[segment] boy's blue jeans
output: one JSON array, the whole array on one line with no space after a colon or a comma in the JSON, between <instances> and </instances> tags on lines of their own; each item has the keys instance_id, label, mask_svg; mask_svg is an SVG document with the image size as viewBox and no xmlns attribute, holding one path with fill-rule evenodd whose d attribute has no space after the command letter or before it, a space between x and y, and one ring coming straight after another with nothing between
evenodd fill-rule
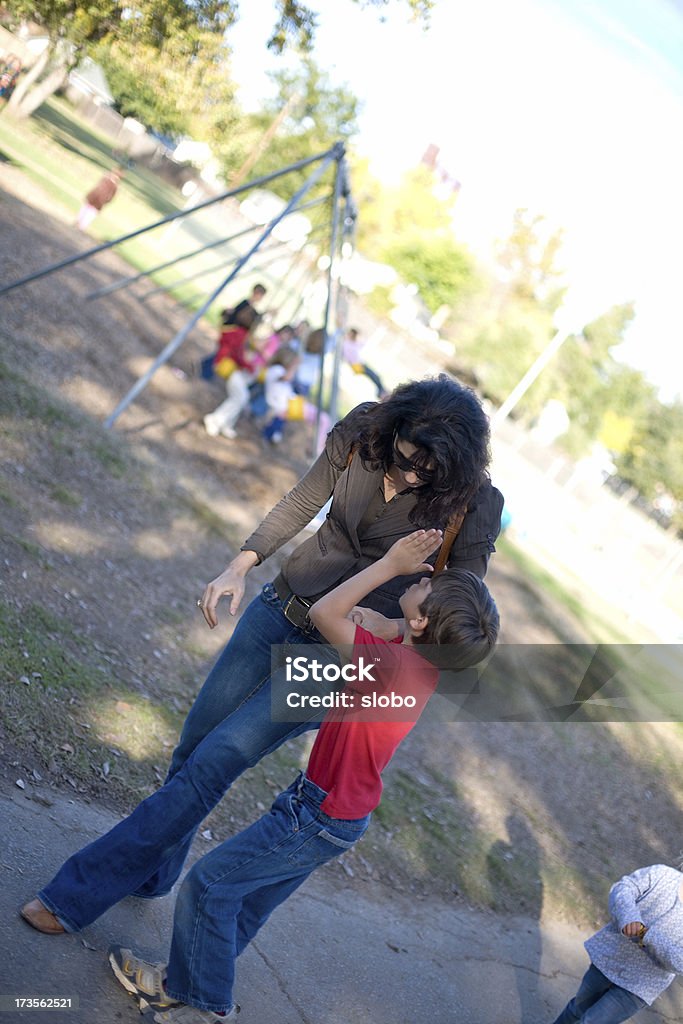
<instances>
[{"instance_id":1,"label":"boy's blue jeans","mask_svg":"<svg viewBox=\"0 0 683 1024\"><path fill-rule=\"evenodd\" d=\"M288 739L318 725L317 721L273 721L271 710L271 644L311 644L321 641L318 633L306 633L291 624L283 615L281 603L271 584L267 584L242 615L230 640L214 666L187 717L164 784L113 829L69 858L38 896L69 931L79 931L131 892L148 899L168 893L178 878L199 824L220 800L237 776Z\"/></svg>"},{"instance_id":2,"label":"boy's blue jeans","mask_svg":"<svg viewBox=\"0 0 683 1024\"><path fill-rule=\"evenodd\" d=\"M583 978L576 996L568 1004L553 1024L618 1024L631 1018L647 1004L643 999L613 983L592 963Z\"/></svg>"},{"instance_id":3,"label":"boy's blue jeans","mask_svg":"<svg viewBox=\"0 0 683 1024\"><path fill-rule=\"evenodd\" d=\"M245 830L204 856L188 873L180 889L175 910L173 936L165 988L170 997L199 1008L221 1012L232 1008L235 961L276 907L295 891L318 866L341 854L361 837L368 825L370 816L350 821L330 818L319 810L326 793L302 774L286 791L277 797L270 811Z\"/></svg>"}]
</instances>

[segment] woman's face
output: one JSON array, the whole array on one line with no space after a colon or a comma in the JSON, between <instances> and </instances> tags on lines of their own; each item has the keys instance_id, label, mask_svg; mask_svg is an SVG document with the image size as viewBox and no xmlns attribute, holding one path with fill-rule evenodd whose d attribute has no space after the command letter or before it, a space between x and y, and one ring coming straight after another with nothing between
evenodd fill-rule
<instances>
[{"instance_id":1,"label":"woman's face","mask_svg":"<svg viewBox=\"0 0 683 1024\"><path fill-rule=\"evenodd\" d=\"M430 470L431 462L427 461L426 465L414 465L413 459L420 449L410 442L395 435L393 442L392 462L399 476L404 482L406 487L415 488L430 483L432 478Z\"/></svg>"}]
</instances>

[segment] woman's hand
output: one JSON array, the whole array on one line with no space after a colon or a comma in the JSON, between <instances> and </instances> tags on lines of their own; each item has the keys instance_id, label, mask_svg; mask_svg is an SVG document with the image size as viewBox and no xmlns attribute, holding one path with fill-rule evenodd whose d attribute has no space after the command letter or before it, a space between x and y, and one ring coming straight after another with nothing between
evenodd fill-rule
<instances>
[{"instance_id":1,"label":"woman's hand","mask_svg":"<svg viewBox=\"0 0 683 1024\"><path fill-rule=\"evenodd\" d=\"M624 926L621 933L630 938L642 938L646 932L647 929L643 922L635 921Z\"/></svg>"},{"instance_id":2,"label":"woman's hand","mask_svg":"<svg viewBox=\"0 0 683 1024\"><path fill-rule=\"evenodd\" d=\"M433 567L424 560L440 547L442 540L442 531L434 528L429 530L418 530L396 541L382 559L392 570L394 576L411 575L421 572L433 572Z\"/></svg>"},{"instance_id":3,"label":"woman's hand","mask_svg":"<svg viewBox=\"0 0 683 1024\"><path fill-rule=\"evenodd\" d=\"M355 606L347 616L355 625L360 625L378 638L390 641L400 635L401 620L391 619L372 609L361 606Z\"/></svg>"},{"instance_id":4,"label":"woman's hand","mask_svg":"<svg viewBox=\"0 0 683 1024\"><path fill-rule=\"evenodd\" d=\"M235 615L243 598L245 587L245 578L248 572L258 562L258 556L255 552L245 551L239 554L227 567L222 573L207 585L203 595L198 604L209 627L213 629L218 624L217 611L217 605L222 597L232 596L229 610L231 615Z\"/></svg>"}]
</instances>

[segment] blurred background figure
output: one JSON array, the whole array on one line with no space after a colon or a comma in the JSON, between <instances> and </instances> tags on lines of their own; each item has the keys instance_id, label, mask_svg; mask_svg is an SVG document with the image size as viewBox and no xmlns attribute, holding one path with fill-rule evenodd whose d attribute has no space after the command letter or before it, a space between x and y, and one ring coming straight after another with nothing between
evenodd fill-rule
<instances>
[{"instance_id":1,"label":"blurred background figure","mask_svg":"<svg viewBox=\"0 0 683 1024\"><path fill-rule=\"evenodd\" d=\"M300 354L300 358L293 384L296 394L308 397L318 381L320 373L321 355L324 339L323 329L309 330L305 334L306 340L302 343L302 347L297 350Z\"/></svg>"},{"instance_id":2,"label":"blurred background figure","mask_svg":"<svg viewBox=\"0 0 683 1024\"><path fill-rule=\"evenodd\" d=\"M251 304L246 302L235 316L236 323L225 324L219 338L218 349L212 360L214 374L226 380L226 398L216 409L204 416L203 421L207 434L213 438L220 434L227 438L232 439L236 436L235 427L236 422L249 400L249 387L257 368L254 356L247 348L250 332L257 322L258 316Z\"/></svg>"},{"instance_id":3,"label":"blurred background figure","mask_svg":"<svg viewBox=\"0 0 683 1024\"><path fill-rule=\"evenodd\" d=\"M382 382L377 373L364 362L363 357L364 346L360 340L358 330L350 327L343 342L342 352L344 360L349 364L355 373L364 375L370 379L377 389L377 395L379 399L383 398L387 393Z\"/></svg>"},{"instance_id":4,"label":"blurred background figure","mask_svg":"<svg viewBox=\"0 0 683 1024\"><path fill-rule=\"evenodd\" d=\"M260 318L261 315L257 308L263 300L267 291L266 287L262 283L257 283L253 287L249 298L241 300L235 307L223 309L221 316L223 325L234 325L238 323L238 317L244 310L249 309L253 312L254 316Z\"/></svg>"},{"instance_id":5,"label":"blurred background figure","mask_svg":"<svg viewBox=\"0 0 683 1024\"><path fill-rule=\"evenodd\" d=\"M124 169L118 166L104 176L87 195L78 215L77 226L81 231L86 231L94 219L104 206L114 198L117 192L120 181L124 174Z\"/></svg>"},{"instance_id":6,"label":"blurred background figure","mask_svg":"<svg viewBox=\"0 0 683 1024\"><path fill-rule=\"evenodd\" d=\"M6 56L3 64L0 67L0 97L5 103L9 100L13 92L22 69L22 63L19 57L11 53Z\"/></svg>"},{"instance_id":7,"label":"blurred background figure","mask_svg":"<svg viewBox=\"0 0 683 1024\"><path fill-rule=\"evenodd\" d=\"M294 382L302 358L290 347L283 345L273 357L265 377L265 396L270 418L263 431L264 438L272 444L280 444L284 439L286 421L314 423L318 415L316 406L302 395L295 392ZM325 437L331 426L329 415L321 410L316 445Z\"/></svg>"}]
</instances>

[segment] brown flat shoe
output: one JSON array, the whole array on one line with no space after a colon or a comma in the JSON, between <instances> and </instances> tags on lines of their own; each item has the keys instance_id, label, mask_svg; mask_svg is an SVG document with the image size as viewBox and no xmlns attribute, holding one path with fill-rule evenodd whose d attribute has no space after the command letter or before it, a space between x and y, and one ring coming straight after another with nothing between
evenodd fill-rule
<instances>
[{"instance_id":1,"label":"brown flat shoe","mask_svg":"<svg viewBox=\"0 0 683 1024\"><path fill-rule=\"evenodd\" d=\"M56 934L65 933L65 929L54 914L47 909L37 897L24 906L20 912L22 918L38 931L45 934Z\"/></svg>"}]
</instances>

